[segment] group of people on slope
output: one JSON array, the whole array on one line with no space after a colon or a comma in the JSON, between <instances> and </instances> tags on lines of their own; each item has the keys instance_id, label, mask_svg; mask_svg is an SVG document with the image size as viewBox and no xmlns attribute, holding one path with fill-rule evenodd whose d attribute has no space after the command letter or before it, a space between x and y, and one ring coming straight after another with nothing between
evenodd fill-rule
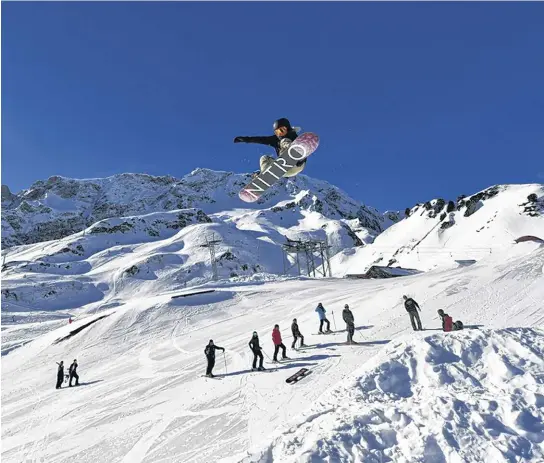
<instances>
[{"instance_id":1,"label":"group of people on slope","mask_svg":"<svg viewBox=\"0 0 544 463\"><path fill-rule=\"evenodd\" d=\"M69 368L69 387L72 387L72 379L75 379L75 386L79 386L79 377L77 371L78 364L75 358L73 362ZM57 374L57 378L56 389L60 389L65 378L64 369L64 362L60 360L60 363L56 362L58 366Z\"/></svg>"},{"instance_id":2,"label":"group of people on slope","mask_svg":"<svg viewBox=\"0 0 544 463\"><path fill-rule=\"evenodd\" d=\"M264 358L258 334L255 330L248 344L253 354L252 371L261 371L266 369L263 367ZM283 342L279 326L277 323L272 330L272 339L274 346L273 362L278 362L278 355L281 349L282 360L290 358L287 356L286 347ZM223 347L215 345L213 340L210 340L204 351L207 361L206 377L214 377L212 371L215 364L215 350L226 351ZM353 339L355 328L353 314L349 308L348 304L345 304L342 315L345 322L348 335L347 340L347 344L357 344ZM330 323L326 316L326 310L320 302L315 310L318 314L320 322L319 329L319 334L331 333L330 327ZM307 347L304 343L304 337L301 332L296 318L292 320L291 329L293 340L291 345L291 349L296 349L296 344L300 340L299 348ZM326 330L322 331L325 324Z\"/></svg>"},{"instance_id":3,"label":"group of people on slope","mask_svg":"<svg viewBox=\"0 0 544 463\"><path fill-rule=\"evenodd\" d=\"M404 301L404 305L410 317L410 320L414 331L419 331L423 330L421 322L418 312L418 309L421 313L421 310L418 304L414 299L404 295L403 297ZM447 314L440 308L437 312L442 322L442 327L443 331L447 332L451 331L462 330L464 327L463 322L459 320L453 323L453 318Z\"/></svg>"}]
</instances>

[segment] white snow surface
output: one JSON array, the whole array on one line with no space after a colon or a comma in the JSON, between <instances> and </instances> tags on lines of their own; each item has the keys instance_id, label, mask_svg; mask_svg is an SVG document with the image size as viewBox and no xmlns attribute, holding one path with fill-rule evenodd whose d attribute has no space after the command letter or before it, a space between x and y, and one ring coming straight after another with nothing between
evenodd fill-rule
<instances>
[{"instance_id":1,"label":"white snow surface","mask_svg":"<svg viewBox=\"0 0 544 463\"><path fill-rule=\"evenodd\" d=\"M245 462L249 461L476 462L541 462L544 457L544 360L544 273L544 246L528 241L489 255L468 267L433 270L423 274L385 280L285 279L265 275L207 284L197 290L216 289L211 293L172 299L181 290L158 284L148 291L140 291L136 284L112 299L109 306L38 336L2 357L2 461L91 462ZM286 345L290 347L289 323L296 317L309 347L303 351L287 351L292 360L269 372L249 372L251 357L248 346L252 330L258 330L267 360L272 354L271 329L278 322ZM359 345L345 345L346 332L317 336L316 302L323 302L334 328L342 329L341 310L346 302L353 309ZM56 362L63 359L67 367L77 357L81 386L55 390ZM403 293L414 296L421 306L424 331L413 333L401 302ZM215 372L220 379L202 378L205 369L204 348L210 338L227 350L224 356L218 352ZM464 322L466 330L443 334L436 313L439 307ZM285 379L303 366L313 372L294 385L286 384ZM55 342L92 320L98 321L69 338Z\"/></svg>"}]
</instances>

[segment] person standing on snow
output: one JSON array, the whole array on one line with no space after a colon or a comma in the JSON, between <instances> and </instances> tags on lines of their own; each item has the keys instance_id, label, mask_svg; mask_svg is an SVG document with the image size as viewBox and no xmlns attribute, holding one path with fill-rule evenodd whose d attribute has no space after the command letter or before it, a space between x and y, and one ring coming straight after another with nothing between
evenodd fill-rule
<instances>
[{"instance_id":1,"label":"person standing on snow","mask_svg":"<svg viewBox=\"0 0 544 463\"><path fill-rule=\"evenodd\" d=\"M327 325L326 331L324 331L328 333L331 332L330 327L330 323L325 314L327 312L326 311L321 302L320 302L315 310L318 313L320 320L319 334L323 334L323 324L326 323Z\"/></svg>"},{"instance_id":2,"label":"person standing on snow","mask_svg":"<svg viewBox=\"0 0 544 463\"><path fill-rule=\"evenodd\" d=\"M257 366L257 358L259 358L259 365L258 370L260 371L264 370L263 363L264 358L262 352L262 348L260 347L258 335L256 331L254 331L251 339L249 343L249 346L252 351L254 355L252 370L257 370L256 364Z\"/></svg>"},{"instance_id":3,"label":"person standing on snow","mask_svg":"<svg viewBox=\"0 0 544 463\"><path fill-rule=\"evenodd\" d=\"M69 369L69 387L72 387L72 378L75 378L75 386L79 386L79 377L76 371L78 366L77 361L75 358L73 362L70 366Z\"/></svg>"},{"instance_id":4,"label":"person standing on snow","mask_svg":"<svg viewBox=\"0 0 544 463\"><path fill-rule=\"evenodd\" d=\"M355 329L353 312L352 314L348 304L345 304L342 314L343 319L346 324L346 329L348 334L347 339L347 344L357 344L357 342L353 341L353 337Z\"/></svg>"},{"instance_id":5,"label":"person standing on snow","mask_svg":"<svg viewBox=\"0 0 544 463\"><path fill-rule=\"evenodd\" d=\"M300 348L305 347L304 340L304 338L299 329L298 324L296 318L294 318L292 323L291 328L294 340L293 341L291 348L295 350L296 343L298 339L299 337L300 339Z\"/></svg>"},{"instance_id":6,"label":"person standing on snow","mask_svg":"<svg viewBox=\"0 0 544 463\"><path fill-rule=\"evenodd\" d=\"M62 360L59 364L59 362L56 362L58 366L57 374L57 378L56 389L60 389L64 380L64 364Z\"/></svg>"},{"instance_id":7,"label":"person standing on snow","mask_svg":"<svg viewBox=\"0 0 544 463\"><path fill-rule=\"evenodd\" d=\"M280 347L282 350L282 359L289 359L286 355L286 348L282 341L281 334L279 329L279 325L275 324L272 334L272 339L275 346L275 349L273 357L273 362L278 362L277 357Z\"/></svg>"},{"instance_id":8,"label":"person standing on snow","mask_svg":"<svg viewBox=\"0 0 544 463\"><path fill-rule=\"evenodd\" d=\"M222 350L224 353L225 349L224 348L214 345L214 341L210 339L209 343L206 347L204 352L207 359L207 363L206 376L210 377L214 377L212 371L215 364L215 350Z\"/></svg>"},{"instance_id":9,"label":"person standing on snow","mask_svg":"<svg viewBox=\"0 0 544 463\"><path fill-rule=\"evenodd\" d=\"M252 143L268 145L274 148L276 152L276 156L279 157L280 153L285 149L298 137L297 132L291 125L288 119L284 118L280 118L274 122L273 127L274 131L274 135L268 136L239 136L234 139L234 143ZM269 167L275 160L272 156L265 155L260 158L260 171L255 172L254 176L258 175ZM303 170L306 160L297 162L296 166L286 172L283 177L291 177Z\"/></svg>"},{"instance_id":10,"label":"person standing on snow","mask_svg":"<svg viewBox=\"0 0 544 463\"><path fill-rule=\"evenodd\" d=\"M414 331L423 330L420 318L417 310L421 311L420 307L415 300L404 295L404 305L409 314L412 326ZM417 322L417 327L415 326Z\"/></svg>"}]
</instances>

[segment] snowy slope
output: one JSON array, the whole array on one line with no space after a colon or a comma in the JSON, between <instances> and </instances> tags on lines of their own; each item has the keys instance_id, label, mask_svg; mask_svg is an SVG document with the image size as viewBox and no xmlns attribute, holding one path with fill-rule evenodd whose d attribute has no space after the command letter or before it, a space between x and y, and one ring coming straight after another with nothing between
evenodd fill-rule
<instances>
[{"instance_id":1,"label":"snowy slope","mask_svg":"<svg viewBox=\"0 0 544 463\"><path fill-rule=\"evenodd\" d=\"M529 184L527 185L503 185L491 187L476 194L450 203L440 199L416 206L409 211L409 215L386 230L369 246L357 249L347 249L335 256L333 263L338 275L364 273L371 265L394 266L427 270L439 267L456 266L455 260L479 260L493 253L508 249L517 238L526 235L531 235L544 239L544 184Z\"/></svg>"},{"instance_id":2,"label":"snowy slope","mask_svg":"<svg viewBox=\"0 0 544 463\"><path fill-rule=\"evenodd\" d=\"M363 234L374 236L398 219L395 213L389 212L383 215L351 198L341 190L323 181L300 175L293 179L281 181L255 204L244 203L238 197L238 192L249 180L249 175L214 171L206 169L197 169L180 179L168 176L159 177L142 174L122 174L106 178L88 179L73 179L56 176L35 183L28 189L13 196L7 187L3 189L2 202L2 247L59 239L80 231L103 219L115 217L132 216L190 208L201 209L207 214L240 209L268 209L282 202L288 205L294 202L304 210L315 211L330 219L354 220L353 226L358 226Z\"/></svg>"},{"instance_id":3,"label":"snowy slope","mask_svg":"<svg viewBox=\"0 0 544 463\"><path fill-rule=\"evenodd\" d=\"M351 461L408 463L414 461L437 462L493 462L544 461L544 451L544 330L531 328L510 328L501 330L469 330L448 335L438 334L421 338L407 337L384 349L347 380L330 391L305 413L300 423L285 430L262 453L246 460L265 462L269 461L296 462L326 461L345 462Z\"/></svg>"},{"instance_id":4,"label":"snowy slope","mask_svg":"<svg viewBox=\"0 0 544 463\"><path fill-rule=\"evenodd\" d=\"M391 280L294 279L285 281L229 281L204 286L216 292L172 300L181 290L158 286L146 294L125 292L115 305L47 333L2 357L2 461L109 462L309 461L511 461L542 462L543 354L544 247L528 241L494 253L466 268L444 269ZM250 373L249 337L257 329L267 356L272 355L271 328L278 322L286 344L290 344L289 323L296 316L309 348L303 352L288 352L295 359L268 373ZM341 308L347 301L355 314L359 346L345 346L345 332L318 337L315 303L323 302L333 323L341 327ZM77 357L82 386L74 389L54 390L56 362L62 359L68 364ZM218 354L215 370L223 379L204 379L203 349L210 338L227 349L225 356ZM413 295L421 305L424 332L412 333L401 300L403 294ZM468 327L461 333L440 333L436 312L441 307ZM285 378L303 366L314 372L296 385L285 384ZM57 342L79 326L98 320L70 338Z\"/></svg>"}]
</instances>

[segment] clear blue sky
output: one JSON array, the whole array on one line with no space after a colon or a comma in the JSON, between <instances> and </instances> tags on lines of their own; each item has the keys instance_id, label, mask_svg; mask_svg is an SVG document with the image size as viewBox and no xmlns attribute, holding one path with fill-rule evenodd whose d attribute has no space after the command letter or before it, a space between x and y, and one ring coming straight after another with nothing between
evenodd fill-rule
<instances>
[{"instance_id":1,"label":"clear blue sky","mask_svg":"<svg viewBox=\"0 0 544 463\"><path fill-rule=\"evenodd\" d=\"M256 145L233 144L234 136L272 134L272 121L287 116L293 123L322 136L320 148L309 160L305 173L338 185L355 198L380 209L400 209L436 197L454 198L499 183L543 182L544 173L544 3L268 3L80 2L34 3L2 3L2 181L15 192L51 175L87 178L130 172L182 176L197 167L246 172L257 170L259 157L267 148Z\"/></svg>"}]
</instances>

